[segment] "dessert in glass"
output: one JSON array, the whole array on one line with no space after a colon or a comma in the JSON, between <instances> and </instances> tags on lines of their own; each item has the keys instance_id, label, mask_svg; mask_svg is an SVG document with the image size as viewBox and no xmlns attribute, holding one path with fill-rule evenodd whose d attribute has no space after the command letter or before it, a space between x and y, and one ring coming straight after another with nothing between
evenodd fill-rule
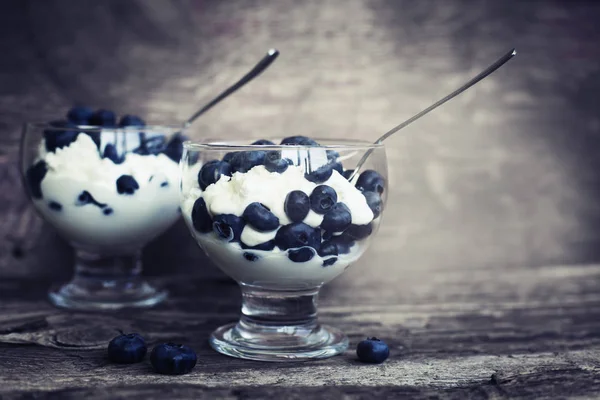
<instances>
[{"instance_id":1,"label":"dessert in glass","mask_svg":"<svg viewBox=\"0 0 600 400\"><path fill-rule=\"evenodd\" d=\"M349 140L313 139L303 136L293 136L282 139L260 140L248 145L249 141L194 143L186 140L181 161L181 206L184 219L193 237L213 262L240 285L243 295L240 321L217 328L210 337L210 344L217 351L233 357L269 361L289 361L325 358L344 352L348 345L348 338L337 329L319 324L317 317L317 296L322 285L334 279L362 256L378 229L386 199L387 166L384 145ZM359 172L349 181L353 168L368 150L372 153Z\"/></svg>"},{"instance_id":2,"label":"dessert in glass","mask_svg":"<svg viewBox=\"0 0 600 400\"><path fill-rule=\"evenodd\" d=\"M66 284L52 289L49 295L52 303L60 307L85 310L108 310L129 307L149 307L165 299L166 292L153 287L140 276L142 268L140 255L143 246L170 227L180 216L178 188L179 174L178 164L181 157L183 137L181 126L148 126L138 117L126 114L118 122L114 113L108 110L94 111L85 107L75 107L68 112L67 119L48 123L27 123L24 128L21 145L21 168L24 184L36 210L75 250L75 271L72 280Z\"/></svg>"}]
</instances>

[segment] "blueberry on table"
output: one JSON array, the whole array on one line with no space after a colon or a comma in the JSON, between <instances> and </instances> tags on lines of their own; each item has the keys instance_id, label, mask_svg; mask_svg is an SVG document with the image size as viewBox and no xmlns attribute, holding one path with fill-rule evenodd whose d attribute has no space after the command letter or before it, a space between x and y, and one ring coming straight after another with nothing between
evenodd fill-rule
<instances>
[{"instance_id":1,"label":"blueberry on table","mask_svg":"<svg viewBox=\"0 0 600 400\"><path fill-rule=\"evenodd\" d=\"M275 238L275 243L280 249L285 250L292 248L296 248L308 246L316 249L320 246L321 240L321 230L317 228L313 228L308 225L301 222L298 222L283 226L277 231Z\"/></svg>"},{"instance_id":2,"label":"blueberry on table","mask_svg":"<svg viewBox=\"0 0 600 400\"><path fill-rule=\"evenodd\" d=\"M337 194L335 190L331 187L326 185L319 185L313 189L313 191L310 196L310 206L312 210L318 214L326 214L337 202Z\"/></svg>"},{"instance_id":3,"label":"blueberry on table","mask_svg":"<svg viewBox=\"0 0 600 400\"><path fill-rule=\"evenodd\" d=\"M323 220L321 224L321 228L329 232L342 232L351 225L352 220L352 216L349 208L344 203L340 202L334 205L324 216Z\"/></svg>"},{"instance_id":4,"label":"blueberry on table","mask_svg":"<svg viewBox=\"0 0 600 400\"><path fill-rule=\"evenodd\" d=\"M106 158L110 159L115 164L119 164L123 163L124 159L124 157L119 155L115 146L114 145L109 143L105 146L103 154L103 157Z\"/></svg>"},{"instance_id":5,"label":"blueberry on table","mask_svg":"<svg viewBox=\"0 0 600 400\"><path fill-rule=\"evenodd\" d=\"M281 142L281 145L291 145L312 146L320 146L317 142L312 139L305 136L297 135L299 136L293 136L284 138Z\"/></svg>"},{"instance_id":6,"label":"blueberry on table","mask_svg":"<svg viewBox=\"0 0 600 400\"><path fill-rule=\"evenodd\" d=\"M172 160L177 163L181 160L183 153L183 142L188 139L179 133L173 136L167 144L164 150L162 152Z\"/></svg>"},{"instance_id":7,"label":"blueberry on table","mask_svg":"<svg viewBox=\"0 0 600 400\"><path fill-rule=\"evenodd\" d=\"M279 218L272 213L268 207L258 202L253 202L246 207L242 215L246 222L256 230L266 232L274 230L279 227Z\"/></svg>"},{"instance_id":8,"label":"blueberry on table","mask_svg":"<svg viewBox=\"0 0 600 400\"><path fill-rule=\"evenodd\" d=\"M122 116L119 122L119 126L121 127L136 126L145 126L146 124L144 120L138 116L134 115L130 115L129 114Z\"/></svg>"},{"instance_id":9,"label":"blueberry on table","mask_svg":"<svg viewBox=\"0 0 600 400\"><path fill-rule=\"evenodd\" d=\"M240 241L241 234L244 228L245 224L243 219L232 214L220 214L213 217L213 229L218 236L223 239L227 240L228 242L235 241Z\"/></svg>"},{"instance_id":10,"label":"blueberry on table","mask_svg":"<svg viewBox=\"0 0 600 400\"><path fill-rule=\"evenodd\" d=\"M116 127L116 116L114 112L110 110L103 109L99 109L91 116L89 120L90 124L95 126L110 127Z\"/></svg>"},{"instance_id":11,"label":"blueberry on table","mask_svg":"<svg viewBox=\"0 0 600 400\"><path fill-rule=\"evenodd\" d=\"M358 225L352 224L345 230L343 235L352 239L356 240L360 240L365 238L372 233L372 226L370 223L366 225Z\"/></svg>"},{"instance_id":12,"label":"blueberry on table","mask_svg":"<svg viewBox=\"0 0 600 400\"><path fill-rule=\"evenodd\" d=\"M359 177L356 182L356 186L359 190L364 191L371 191L376 192L380 194L383 193L385 184L384 179L379 173L373 170L365 170Z\"/></svg>"},{"instance_id":13,"label":"blueberry on table","mask_svg":"<svg viewBox=\"0 0 600 400\"><path fill-rule=\"evenodd\" d=\"M372 337L362 341L357 345L357 355L360 361L367 363L381 363L385 361L389 356L389 348L387 344L376 337Z\"/></svg>"},{"instance_id":14,"label":"blueberry on table","mask_svg":"<svg viewBox=\"0 0 600 400\"><path fill-rule=\"evenodd\" d=\"M376 192L368 191L364 191L362 192L366 200L369 207L372 211L374 215L374 218L376 218L380 215L382 208L382 201L381 196Z\"/></svg>"},{"instance_id":15,"label":"blueberry on table","mask_svg":"<svg viewBox=\"0 0 600 400\"><path fill-rule=\"evenodd\" d=\"M203 165L201 169L198 174L198 183L201 189L204 190L210 185L217 182L222 176L232 176L232 168L230 164L226 162L217 160L212 160Z\"/></svg>"},{"instance_id":16,"label":"blueberry on table","mask_svg":"<svg viewBox=\"0 0 600 400\"><path fill-rule=\"evenodd\" d=\"M231 161L233 172L239 172L243 173L247 172L254 167L263 164L266 156L266 151L260 150L254 151L245 151L237 152Z\"/></svg>"},{"instance_id":17,"label":"blueberry on table","mask_svg":"<svg viewBox=\"0 0 600 400\"><path fill-rule=\"evenodd\" d=\"M301 247L303 248L291 249L288 250L288 257L291 261L299 263L303 262L307 262L313 258L315 254L315 250L311 247Z\"/></svg>"},{"instance_id":18,"label":"blueberry on table","mask_svg":"<svg viewBox=\"0 0 600 400\"><path fill-rule=\"evenodd\" d=\"M90 119L94 112L91 108L83 106L76 106L71 108L68 112L66 116L68 121L73 123L77 125L90 125Z\"/></svg>"},{"instance_id":19,"label":"blueberry on table","mask_svg":"<svg viewBox=\"0 0 600 400\"><path fill-rule=\"evenodd\" d=\"M44 130L45 147L48 152L53 152L58 149L68 146L75 141L79 133L75 124L67 121L54 121L49 123L50 127Z\"/></svg>"},{"instance_id":20,"label":"blueberry on table","mask_svg":"<svg viewBox=\"0 0 600 400\"><path fill-rule=\"evenodd\" d=\"M298 190L294 190L289 193L286 197L284 204L284 210L288 218L293 222L301 222L308 214L310 210L310 200L308 195L302 191Z\"/></svg>"},{"instance_id":21,"label":"blueberry on table","mask_svg":"<svg viewBox=\"0 0 600 400\"><path fill-rule=\"evenodd\" d=\"M26 176L26 180L32 197L38 199L43 199L43 196L41 188L41 183L47 172L48 168L46 162L41 160L35 164L31 166L27 169Z\"/></svg>"},{"instance_id":22,"label":"blueberry on table","mask_svg":"<svg viewBox=\"0 0 600 400\"><path fill-rule=\"evenodd\" d=\"M195 367L197 360L197 356L193 349L184 345L172 343L157 344L151 352L150 359L152 365L155 371L161 374L170 375L179 375L189 373Z\"/></svg>"},{"instance_id":23,"label":"blueberry on table","mask_svg":"<svg viewBox=\"0 0 600 400\"><path fill-rule=\"evenodd\" d=\"M265 139L261 139L256 141L252 143L250 144L252 145L273 145L275 144L271 141Z\"/></svg>"},{"instance_id":24,"label":"blueberry on table","mask_svg":"<svg viewBox=\"0 0 600 400\"><path fill-rule=\"evenodd\" d=\"M116 182L117 192L120 194L125 194L132 195L138 188L139 190L139 185L133 176L129 175L121 175Z\"/></svg>"},{"instance_id":25,"label":"blueberry on table","mask_svg":"<svg viewBox=\"0 0 600 400\"><path fill-rule=\"evenodd\" d=\"M212 229L213 222L208 211L207 206L203 198L201 197L195 201L191 213L192 223L195 230L201 233L209 233Z\"/></svg>"},{"instance_id":26,"label":"blueberry on table","mask_svg":"<svg viewBox=\"0 0 600 400\"><path fill-rule=\"evenodd\" d=\"M141 362L147 353L147 347L143 337L136 333L132 333L130 334L122 334L112 339L108 346L108 357L111 362L123 364L129 364Z\"/></svg>"},{"instance_id":27,"label":"blueberry on table","mask_svg":"<svg viewBox=\"0 0 600 400\"><path fill-rule=\"evenodd\" d=\"M282 173L286 171L289 165L291 165L292 161L286 158L281 158L281 152L277 151L268 151L265 156L264 163L265 168L270 172Z\"/></svg>"},{"instance_id":28,"label":"blueberry on table","mask_svg":"<svg viewBox=\"0 0 600 400\"><path fill-rule=\"evenodd\" d=\"M322 183L328 180L331 176L333 172L333 164L325 164L310 172L305 173L305 178L309 181L315 183Z\"/></svg>"}]
</instances>

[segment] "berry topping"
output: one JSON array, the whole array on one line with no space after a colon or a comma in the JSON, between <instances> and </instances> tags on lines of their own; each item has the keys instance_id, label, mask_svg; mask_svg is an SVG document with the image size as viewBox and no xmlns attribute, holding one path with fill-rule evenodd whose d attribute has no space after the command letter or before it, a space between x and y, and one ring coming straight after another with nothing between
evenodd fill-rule
<instances>
[{"instance_id":1,"label":"berry topping","mask_svg":"<svg viewBox=\"0 0 600 400\"><path fill-rule=\"evenodd\" d=\"M310 206L313 211L319 214L325 214L331 209L332 209L337 202L337 194L335 190L331 187L326 185L319 185L313 189L313 191L310 196Z\"/></svg>"},{"instance_id":2,"label":"berry topping","mask_svg":"<svg viewBox=\"0 0 600 400\"><path fill-rule=\"evenodd\" d=\"M213 222L208 212L206 204L203 198L199 197L195 202L191 213L192 223L195 230L202 233L209 233L212 229Z\"/></svg>"},{"instance_id":3,"label":"berry topping","mask_svg":"<svg viewBox=\"0 0 600 400\"><path fill-rule=\"evenodd\" d=\"M321 228L329 232L342 232L351 225L352 219L351 213L349 208L343 203L339 202L334 205L324 216L323 220L321 224Z\"/></svg>"},{"instance_id":4,"label":"berry topping","mask_svg":"<svg viewBox=\"0 0 600 400\"><path fill-rule=\"evenodd\" d=\"M372 211L374 215L374 218L376 218L380 215L382 208L382 201L381 197L378 193L370 191L364 191L363 194L366 199L367 203L369 207Z\"/></svg>"},{"instance_id":5,"label":"berry topping","mask_svg":"<svg viewBox=\"0 0 600 400\"><path fill-rule=\"evenodd\" d=\"M293 222L301 222L308 214L310 210L310 201L309 196L305 193L299 190L294 190L289 193L286 197L284 205L284 210L288 218Z\"/></svg>"},{"instance_id":6,"label":"berry topping","mask_svg":"<svg viewBox=\"0 0 600 400\"><path fill-rule=\"evenodd\" d=\"M92 125L106 127L112 127L116 126L116 116L114 112L109 110L103 109L98 110L90 117L89 122Z\"/></svg>"},{"instance_id":7,"label":"berry topping","mask_svg":"<svg viewBox=\"0 0 600 400\"><path fill-rule=\"evenodd\" d=\"M352 224L345 230L343 235L355 240L360 240L365 238L372 233L372 224L362 225L356 225Z\"/></svg>"},{"instance_id":8,"label":"berry topping","mask_svg":"<svg viewBox=\"0 0 600 400\"><path fill-rule=\"evenodd\" d=\"M388 345L384 342L374 337L361 341L357 346L357 355L360 361L367 363L381 363L385 361L389 356L389 349Z\"/></svg>"},{"instance_id":9,"label":"berry topping","mask_svg":"<svg viewBox=\"0 0 600 400\"><path fill-rule=\"evenodd\" d=\"M39 199L43 198L41 187L41 183L46 174L48 169L47 165L45 161L38 161L37 163L31 166L27 170L26 175L26 179L29 189L30 193L33 198Z\"/></svg>"},{"instance_id":10,"label":"berry topping","mask_svg":"<svg viewBox=\"0 0 600 400\"><path fill-rule=\"evenodd\" d=\"M261 139L256 141L252 143L250 144L252 145L273 145L275 144L271 141L265 139Z\"/></svg>"},{"instance_id":11,"label":"berry topping","mask_svg":"<svg viewBox=\"0 0 600 400\"><path fill-rule=\"evenodd\" d=\"M65 121L55 121L48 123L51 127L44 130L45 147L48 152L53 152L58 149L68 146L77 138L79 132L76 129L76 127L73 123Z\"/></svg>"},{"instance_id":12,"label":"berry topping","mask_svg":"<svg viewBox=\"0 0 600 400\"><path fill-rule=\"evenodd\" d=\"M352 174L354 171L354 169L347 169L349 170L344 170L342 174L345 179L349 179Z\"/></svg>"},{"instance_id":13,"label":"berry topping","mask_svg":"<svg viewBox=\"0 0 600 400\"><path fill-rule=\"evenodd\" d=\"M183 152L183 142L188 139L179 133L175 134L167 144L163 152L166 155L172 160L178 163L181 159Z\"/></svg>"},{"instance_id":14,"label":"berry topping","mask_svg":"<svg viewBox=\"0 0 600 400\"><path fill-rule=\"evenodd\" d=\"M276 245L281 249L286 250L292 248L297 248L307 246L318 248L321 242L321 231L301 222L298 222L283 226L278 230L274 240Z\"/></svg>"},{"instance_id":15,"label":"berry topping","mask_svg":"<svg viewBox=\"0 0 600 400\"><path fill-rule=\"evenodd\" d=\"M151 352L150 359L152 365L155 371L161 374L170 375L179 375L189 373L195 367L197 360L197 356L193 349L184 345L171 343L157 344Z\"/></svg>"},{"instance_id":16,"label":"berry topping","mask_svg":"<svg viewBox=\"0 0 600 400\"><path fill-rule=\"evenodd\" d=\"M260 150L254 151L247 151L237 152L231 161L231 164L234 172L238 172L238 171L243 173L247 172L254 167L263 164L266 156L266 151Z\"/></svg>"},{"instance_id":17,"label":"berry topping","mask_svg":"<svg viewBox=\"0 0 600 400\"><path fill-rule=\"evenodd\" d=\"M83 106L76 106L71 108L68 112L66 116L68 121L76 125L90 125L90 119L94 112L91 108Z\"/></svg>"},{"instance_id":18,"label":"berry topping","mask_svg":"<svg viewBox=\"0 0 600 400\"><path fill-rule=\"evenodd\" d=\"M213 219L213 229L219 237L228 241L239 241L242 232L245 225L244 220L232 214L218 214Z\"/></svg>"},{"instance_id":19,"label":"berry topping","mask_svg":"<svg viewBox=\"0 0 600 400\"><path fill-rule=\"evenodd\" d=\"M326 267L332 265L337 261L337 257L330 257L332 258L325 259L322 264L323 267Z\"/></svg>"},{"instance_id":20,"label":"berry topping","mask_svg":"<svg viewBox=\"0 0 600 400\"><path fill-rule=\"evenodd\" d=\"M245 209L242 216L246 221L250 225L258 231L271 231L277 229L279 226L279 220L263 203L255 202L248 205Z\"/></svg>"},{"instance_id":21,"label":"berry topping","mask_svg":"<svg viewBox=\"0 0 600 400\"><path fill-rule=\"evenodd\" d=\"M117 192L120 194L125 194L132 195L138 188L139 190L139 185L133 176L129 175L121 175L116 182Z\"/></svg>"},{"instance_id":22,"label":"berry topping","mask_svg":"<svg viewBox=\"0 0 600 400\"><path fill-rule=\"evenodd\" d=\"M266 242L258 244L254 246L249 246L242 242L241 241L241 245L242 249L259 250L266 251L270 251L274 249L275 245L274 239Z\"/></svg>"},{"instance_id":23,"label":"berry topping","mask_svg":"<svg viewBox=\"0 0 600 400\"><path fill-rule=\"evenodd\" d=\"M281 141L281 145L291 145L312 146L320 146L317 142L312 139L305 136L290 136L292 137L287 137L285 138Z\"/></svg>"},{"instance_id":24,"label":"berry topping","mask_svg":"<svg viewBox=\"0 0 600 400\"><path fill-rule=\"evenodd\" d=\"M379 173L373 170L366 170L362 173L361 173L356 183L357 188L362 191L371 191L376 192L380 194L383 193L385 184L384 179Z\"/></svg>"},{"instance_id":25,"label":"berry topping","mask_svg":"<svg viewBox=\"0 0 600 400\"><path fill-rule=\"evenodd\" d=\"M135 115L125 115L123 116L122 116L119 122L119 126L121 127L136 126L144 126L146 125L145 121L141 118Z\"/></svg>"},{"instance_id":26,"label":"berry topping","mask_svg":"<svg viewBox=\"0 0 600 400\"><path fill-rule=\"evenodd\" d=\"M270 172L284 173L287 170L288 166L292 164L292 161L286 158L281 158L281 152L277 151L267 151L265 157L264 162L265 168Z\"/></svg>"},{"instance_id":27,"label":"berry topping","mask_svg":"<svg viewBox=\"0 0 600 400\"><path fill-rule=\"evenodd\" d=\"M231 176L232 172L232 169L230 164L226 162L217 160L212 160L203 165L198 175L198 182L201 189L204 190L210 185L217 182L222 176Z\"/></svg>"},{"instance_id":28,"label":"berry topping","mask_svg":"<svg viewBox=\"0 0 600 400\"><path fill-rule=\"evenodd\" d=\"M291 261L300 263L301 262L306 262L312 259L315 254L315 250L311 247L301 247L303 248L291 249L288 250L288 257Z\"/></svg>"},{"instance_id":29,"label":"berry topping","mask_svg":"<svg viewBox=\"0 0 600 400\"><path fill-rule=\"evenodd\" d=\"M119 164L123 163L124 159L125 159L124 156L119 156L119 155L115 146L114 145L109 143L105 146L104 150L103 157L106 158L110 159L115 164Z\"/></svg>"},{"instance_id":30,"label":"berry topping","mask_svg":"<svg viewBox=\"0 0 600 400\"><path fill-rule=\"evenodd\" d=\"M143 337L136 333L129 334L122 334L112 339L108 346L108 357L111 362L125 364L129 364L141 362L147 353L147 347L143 338Z\"/></svg>"},{"instance_id":31,"label":"berry topping","mask_svg":"<svg viewBox=\"0 0 600 400\"><path fill-rule=\"evenodd\" d=\"M338 249L337 245L333 242L329 241L323 241L318 251L318 254L322 257L333 256L337 256L338 254Z\"/></svg>"},{"instance_id":32,"label":"berry topping","mask_svg":"<svg viewBox=\"0 0 600 400\"><path fill-rule=\"evenodd\" d=\"M322 183L328 180L331 176L333 172L333 164L325 164L312 171L309 173L305 173L305 178L311 182L316 183Z\"/></svg>"}]
</instances>

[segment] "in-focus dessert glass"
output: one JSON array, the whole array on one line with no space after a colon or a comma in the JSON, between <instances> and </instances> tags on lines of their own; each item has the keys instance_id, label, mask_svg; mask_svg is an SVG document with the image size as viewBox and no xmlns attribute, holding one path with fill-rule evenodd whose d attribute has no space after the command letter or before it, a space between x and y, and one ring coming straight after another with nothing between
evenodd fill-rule
<instances>
[{"instance_id":1,"label":"in-focus dessert glass","mask_svg":"<svg viewBox=\"0 0 600 400\"><path fill-rule=\"evenodd\" d=\"M178 163L181 157L183 137L179 126L110 127L81 126L61 122L26 124L22 135L20 165L25 187L38 213L57 230L58 234L75 248L75 273L70 283L52 289L49 295L52 303L59 307L87 310L107 310L128 307L149 307L165 299L167 291L155 289L141 277L142 266L140 257L143 246L170 227L180 216L178 189L179 173Z\"/></svg>"},{"instance_id":2,"label":"in-focus dessert glass","mask_svg":"<svg viewBox=\"0 0 600 400\"><path fill-rule=\"evenodd\" d=\"M243 294L240 321L220 327L211 334L210 343L214 350L233 357L267 361L290 361L325 358L344 352L348 346L348 338L337 329L319 324L317 317L317 298L321 286L339 275L362 256L378 229L387 195L387 167L384 146L359 141L314 139L295 136L282 139L260 140L251 145L242 145L250 141L193 143L186 140L181 161L181 208L186 223L196 241L214 263L240 285ZM352 183L347 180L351 170L368 150L373 152Z\"/></svg>"}]
</instances>

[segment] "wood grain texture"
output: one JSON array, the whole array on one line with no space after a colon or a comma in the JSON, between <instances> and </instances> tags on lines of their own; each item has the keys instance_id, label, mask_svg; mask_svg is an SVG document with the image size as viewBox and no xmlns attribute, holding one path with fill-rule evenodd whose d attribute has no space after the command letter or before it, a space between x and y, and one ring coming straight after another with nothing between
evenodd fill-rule
<instances>
[{"instance_id":1,"label":"wood grain texture","mask_svg":"<svg viewBox=\"0 0 600 400\"><path fill-rule=\"evenodd\" d=\"M600 158L600 119L593 97L600 88L599 3L585 1L401 0L296 1L104 0L7 0L0 4L0 100L0 399L305 398L521 398L525 399L594 398L600 396ZM181 221L144 250L145 272L174 294L164 306L138 313L93 314L71 313L51 308L45 297L48 287L71 274L72 250L35 213L21 192L17 157L21 122L54 119L76 101L142 115L151 122L182 121L206 100L243 74L271 46L283 53L267 73L200 119L192 137L253 138L294 134L372 139L455 88L513 45L520 52L516 59L490 78L389 141L390 199L378 240L360 262L321 291L321 320L347 332L353 345L369 334L384 338L392 347L392 358L381 366L358 365L351 349L344 355L313 363L277 365L230 359L211 351L206 340L212 329L239 316L239 290L202 255ZM192 374L174 379L153 374L147 363L126 367L108 364L104 349L117 329L139 331L153 344L173 339L195 347L201 360Z\"/></svg>"}]
</instances>

